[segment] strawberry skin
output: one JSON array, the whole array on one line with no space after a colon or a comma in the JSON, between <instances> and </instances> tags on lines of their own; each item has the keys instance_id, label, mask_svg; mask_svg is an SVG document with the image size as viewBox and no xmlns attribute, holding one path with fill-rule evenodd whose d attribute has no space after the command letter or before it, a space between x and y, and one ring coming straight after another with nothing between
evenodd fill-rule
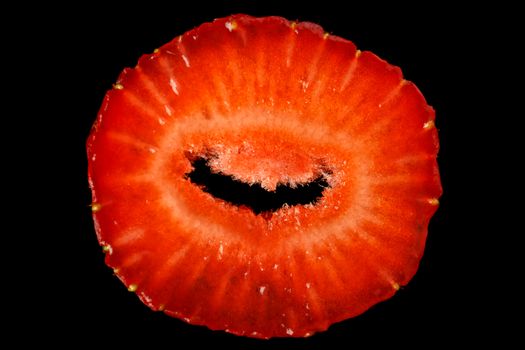
<instances>
[{"instance_id":1,"label":"strawberry skin","mask_svg":"<svg viewBox=\"0 0 525 350\"><path fill-rule=\"evenodd\" d=\"M135 69L125 69L105 98L87 143L93 215L98 240L106 253L106 262L125 285L152 309L210 328L256 338L303 337L328 328L331 324L360 314L375 304L389 298L414 276L424 250L429 220L437 208L441 190L436 158L439 146L433 111L417 88L403 78L400 70L369 52L360 52L350 41L327 34L316 24L291 22L279 17L256 18L244 15L237 15L201 25L140 59ZM192 171L192 160L205 157L211 170L247 184L258 185L270 192L281 186L300 186L322 176L329 185L318 202L283 207L266 216L217 198L191 182L187 175Z\"/></svg>"}]
</instances>

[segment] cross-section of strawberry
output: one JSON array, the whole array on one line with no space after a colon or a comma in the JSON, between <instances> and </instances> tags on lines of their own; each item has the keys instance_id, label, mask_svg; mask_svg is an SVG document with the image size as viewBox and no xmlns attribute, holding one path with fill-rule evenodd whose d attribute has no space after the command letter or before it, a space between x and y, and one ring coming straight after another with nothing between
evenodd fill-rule
<instances>
[{"instance_id":1,"label":"cross-section of strawberry","mask_svg":"<svg viewBox=\"0 0 525 350\"><path fill-rule=\"evenodd\" d=\"M126 286L148 306L189 322L252 337L303 337L328 328L331 324L359 314L391 296L414 276L424 250L428 223L437 207L441 189L436 159L438 144L433 112L415 85L403 79L401 71L371 53L357 50L352 42L329 34L313 23L294 23L278 17L256 18L240 14L201 25L139 60L135 69L125 69L106 96L87 143L95 228L109 265ZM271 196L285 190L293 199L296 192L319 185L316 195L305 201L279 201ZM220 196L207 181L212 177L223 177L229 185ZM265 195L272 204L254 209L254 197ZM209 172L201 182L195 172L197 165ZM236 188L234 201L227 188ZM248 195L244 188L259 191Z\"/></svg>"}]
</instances>

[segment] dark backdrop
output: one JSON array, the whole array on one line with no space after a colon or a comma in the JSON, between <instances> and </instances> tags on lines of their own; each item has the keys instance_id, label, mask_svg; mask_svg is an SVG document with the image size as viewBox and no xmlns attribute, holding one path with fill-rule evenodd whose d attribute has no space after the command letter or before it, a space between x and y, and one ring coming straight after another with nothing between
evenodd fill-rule
<instances>
[{"instance_id":1,"label":"dark backdrop","mask_svg":"<svg viewBox=\"0 0 525 350\"><path fill-rule=\"evenodd\" d=\"M478 312L471 287L475 268L465 252L474 249L469 242L473 235L466 222L468 189L463 186L470 147L461 134L474 120L469 110L468 85L474 73L471 57L480 49L476 40L481 34L471 13L438 3L412 6L372 4L364 9L349 2L321 1L313 5L272 1L214 1L212 5L199 2L165 6L143 4L139 7L129 4L116 11L103 6L88 5L62 9L67 15L62 16L53 35L64 61L61 69L71 84L62 88L59 93L67 97L62 109L71 135L78 194L74 207L75 228L59 239L64 246L59 257L62 264L55 272L61 282L53 291L55 295L51 308L59 320L49 335L73 334L105 344L110 340L132 342L139 338L158 343L166 343L171 348L184 348L188 341L196 346L206 341L233 349L247 349L273 346L292 349L327 348L337 347L352 348L356 345L425 346L483 339L484 333L468 329L474 321L483 323L486 316ZM235 13L245 13L257 16L272 15L318 23L328 32L351 40L362 50L369 50L393 64L401 67L406 78L416 83L436 112L441 144L439 163L444 191L440 207L430 224L426 251L417 274L408 286L404 287L391 299L375 306L363 315L334 325L327 331L306 339L278 339L263 341L239 337L194 326L149 310L133 293L129 293L103 261L104 257L95 237L89 205L91 201L87 180L86 139L106 91L111 88L122 68L134 66L141 54L151 52L176 36L204 22Z\"/></svg>"}]
</instances>

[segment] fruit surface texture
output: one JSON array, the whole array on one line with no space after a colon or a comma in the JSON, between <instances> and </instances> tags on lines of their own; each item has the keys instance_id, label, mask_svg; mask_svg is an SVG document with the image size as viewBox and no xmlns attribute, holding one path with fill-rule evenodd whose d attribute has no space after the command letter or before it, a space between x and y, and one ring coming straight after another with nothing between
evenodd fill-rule
<instances>
[{"instance_id":1,"label":"fruit surface texture","mask_svg":"<svg viewBox=\"0 0 525 350\"><path fill-rule=\"evenodd\" d=\"M436 159L439 146L433 111L415 85L404 79L400 70L370 52L357 50L352 42L324 32L320 26L306 22L292 22L282 18L235 15L203 24L141 58L135 68L125 69L105 97L87 142L93 217L97 237L116 276L149 307L194 324L255 338L304 337L326 329L332 324L360 314L376 304L391 297L414 276L423 255L429 221L437 208L442 191ZM206 168L207 175L197 175L197 169ZM207 183L218 177L224 182Z\"/></svg>"}]
</instances>

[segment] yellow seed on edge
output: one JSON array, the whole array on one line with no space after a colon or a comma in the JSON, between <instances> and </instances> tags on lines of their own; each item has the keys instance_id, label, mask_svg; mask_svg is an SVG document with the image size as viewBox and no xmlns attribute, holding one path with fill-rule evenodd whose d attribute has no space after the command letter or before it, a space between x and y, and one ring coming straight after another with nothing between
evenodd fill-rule
<instances>
[{"instance_id":1,"label":"yellow seed on edge","mask_svg":"<svg viewBox=\"0 0 525 350\"><path fill-rule=\"evenodd\" d=\"M121 90L125 87L123 85L119 83L115 83L114 85L113 83L113 88L117 90Z\"/></svg>"},{"instance_id":2,"label":"yellow seed on edge","mask_svg":"<svg viewBox=\"0 0 525 350\"><path fill-rule=\"evenodd\" d=\"M132 284L128 287L128 291L131 292L135 292L137 290L138 286L136 284Z\"/></svg>"},{"instance_id":3,"label":"yellow seed on edge","mask_svg":"<svg viewBox=\"0 0 525 350\"><path fill-rule=\"evenodd\" d=\"M439 200L436 198L431 198L427 200L429 204L434 205L439 205Z\"/></svg>"},{"instance_id":4,"label":"yellow seed on edge","mask_svg":"<svg viewBox=\"0 0 525 350\"><path fill-rule=\"evenodd\" d=\"M95 213L99 211L100 211L101 207L102 207L100 203L92 203L91 208L92 212Z\"/></svg>"},{"instance_id":5,"label":"yellow seed on edge","mask_svg":"<svg viewBox=\"0 0 525 350\"><path fill-rule=\"evenodd\" d=\"M435 127L435 124L433 120L431 120L429 121L425 123L424 123L423 127L425 130L429 130Z\"/></svg>"},{"instance_id":6,"label":"yellow seed on edge","mask_svg":"<svg viewBox=\"0 0 525 350\"><path fill-rule=\"evenodd\" d=\"M234 20L230 20L232 21L229 21L225 23L225 27L231 32L236 29L237 29L238 26L236 21Z\"/></svg>"}]
</instances>

